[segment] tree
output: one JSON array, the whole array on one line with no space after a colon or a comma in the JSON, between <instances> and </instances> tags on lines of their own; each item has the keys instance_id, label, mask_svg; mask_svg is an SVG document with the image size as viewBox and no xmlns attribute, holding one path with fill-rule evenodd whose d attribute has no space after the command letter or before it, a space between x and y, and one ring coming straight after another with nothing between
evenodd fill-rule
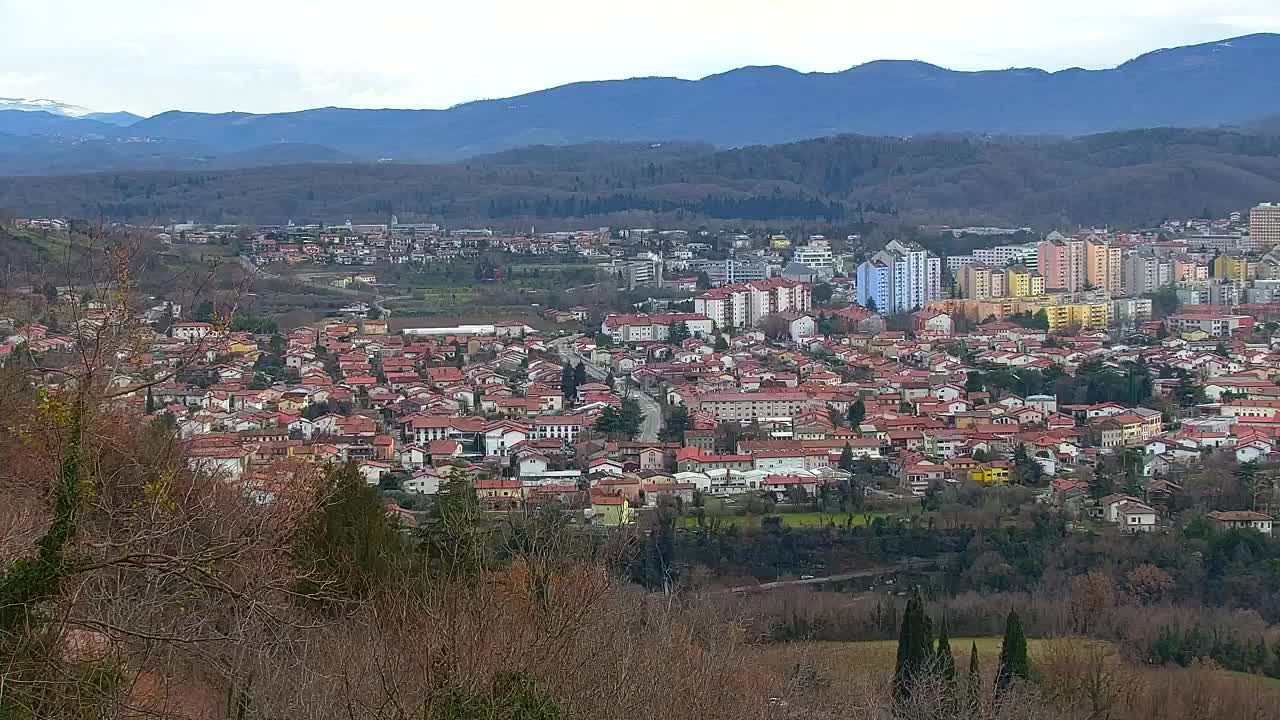
<instances>
[{"instance_id":1,"label":"tree","mask_svg":"<svg viewBox=\"0 0 1280 720\"><path fill-rule=\"evenodd\" d=\"M859 398L849 405L846 417L848 423L852 428L856 428L862 422L865 417L866 412L863 400Z\"/></svg>"},{"instance_id":2,"label":"tree","mask_svg":"<svg viewBox=\"0 0 1280 720\"><path fill-rule=\"evenodd\" d=\"M829 303L833 295L833 290L830 284L824 282L813 285L812 292L812 299L814 303L821 304Z\"/></svg>"},{"instance_id":3,"label":"tree","mask_svg":"<svg viewBox=\"0 0 1280 720\"><path fill-rule=\"evenodd\" d=\"M1030 667L1025 636L1021 619L1016 610L1011 610L1007 618L996 679L996 693L1001 693L1013 685L1016 680L1030 680Z\"/></svg>"},{"instance_id":4,"label":"tree","mask_svg":"<svg viewBox=\"0 0 1280 720\"><path fill-rule=\"evenodd\" d=\"M147 415L152 415L155 413L156 409L155 399L151 387L148 387L147 390L145 404L145 411Z\"/></svg>"},{"instance_id":5,"label":"tree","mask_svg":"<svg viewBox=\"0 0 1280 720\"><path fill-rule=\"evenodd\" d=\"M449 470L446 478L441 484L425 528L419 531L424 551L433 568L447 576L472 576L488 568L490 560L490 544L479 500L473 483L463 470L455 467Z\"/></svg>"},{"instance_id":6,"label":"tree","mask_svg":"<svg viewBox=\"0 0 1280 720\"><path fill-rule=\"evenodd\" d=\"M913 591L904 612L900 630L893 684L893 693L896 701L901 702L910 698L916 686L931 668L933 651L929 638L928 620L925 613L923 596L917 586Z\"/></svg>"},{"instance_id":7,"label":"tree","mask_svg":"<svg viewBox=\"0 0 1280 720\"><path fill-rule=\"evenodd\" d=\"M1102 467L1098 467L1094 471L1092 476L1089 481L1089 495L1096 500L1111 495L1114 491L1114 482L1109 474Z\"/></svg>"},{"instance_id":8,"label":"tree","mask_svg":"<svg viewBox=\"0 0 1280 720\"><path fill-rule=\"evenodd\" d=\"M1224 358L1230 358L1230 352L1224 342L1221 341L1217 343L1214 353Z\"/></svg>"},{"instance_id":9,"label":"tree","mask_svg":"<svg viewBox=\"0 0 1280 720\"><path fill-rule=\"evenodd\" d=\"M571 402L577 398L576 376L574 368L567 364L562 367L560 384L563 398L567 401Z\"/></svg>"},{"instance_id":10,"label":"tree","mask_svg":"<svg viewBox=\"0 0 1280 720\"><path fill-rule=\"evenodd\" d=\"M944 617L940 628L935 655L934 666L943 685L943 695L942 700L944 715L948 717L954 717L959 711L956 665L949 641L947 623Z\"/></svg>"},{"instance_id":11,"label":"tree","mask_svg":"<svg viewBox=\"0 0 1280 720\"><path fill-rule=\"evenodd\" d=\"M782 340L788 337L790 332L790 324L785 317L777 313L773 313L764 317L759 327L764 333L767 338L777 341Z\"/></svg>"},{"instance_id":12,"label":"tree","mask_svg":"<svg viewBox=\"0 0 1280 720\"><path fill-rule=\"evenodd\" d=\"M701 291L710 289L712 286L709 276L705 271L700 271L696 277L696 288Z\"/></svg>"},{"instance_id":13,"label":"tree","mask_svg":"<svg viewBox=\"0 0 1280 720\"><path fill-rule=\"evenodd\" d=\"M397 523L388 516L376 489L367 484L353 463L328 470L322 493L327 500L312 512L299 537L298 555L309 570L299 590L300 594L310 600L324 603L354 597L364 597L390 580L402 557L404 548Z\"/></svg>"},{"instance_id":14,"label":"tree","mask_svg":"<svg viewBox=\"0 0 1280 720\"><path fill-rule=\"evenodd\" d=\"M849 442L846 442L843 448L838 462L838 466L841 470L852 473L854 469L854 460L851 446Z\"/></svg>"},{"instance_id":15,"label":"tree","mask_svg":"<svg viewBox=\"0 0 1280 720\"><path fill-rule=\"evenodd\" d=\"M878 308L876 300L873 296L868 296L867 299L865 306L864 304L865 309L874 314L878 312Z\"/></svg>"},{"instance_id":16,"label":"tree","mask_svg":"<svg viewBox=\"0 0 1280 720\"><path fill-rule=\"evenodd\" d=\"M683 321L679 321L672 325L669 332L668 342L673 345L680 345L691 336L687 323Z\"/></svg>"},{"instance_id":17,"label":"tree","mask_svg":"<svg viewBox=\"0 0 1280 720\"><path fill-rule=\"evenodd\" d=\"M981 696L981 675L976 640L971 643L971 650L967 681L967 703L970 715L976 716Z\"/></svg>"},{"instance_id":18,"label":"tree","mask_svg":"<svg viewBox=\"0 0 1280 720\"><path fill-rule=\"evenodd\" d=\"M690 420L687 407L679 405L671 409L666 418L661 434L662 438L666 440L677 441L683 442L685 432L689 429Z\"/></svg>"},{"instance_id":19,"label":"tree","mask_svg":"<svg viewBox=\"0 0 1280 720\"><path fill-rule=\"evenodd\" d=\"M575 389L582 385L587 384L588 380L585 364L583 363L577 363L572 370L574 374L573 379Z\"/></svg>"},{"instance_id":20,"label":"tree","mask_svg":"<svg viewBox=\"0 0 1280 720\"><path fill-rule=\"evenodd\" d=\"M723 353L729 351L729 345L723 334L717 334L713 346L714 351L718 353Z\"/></svg>"}]
</instances>

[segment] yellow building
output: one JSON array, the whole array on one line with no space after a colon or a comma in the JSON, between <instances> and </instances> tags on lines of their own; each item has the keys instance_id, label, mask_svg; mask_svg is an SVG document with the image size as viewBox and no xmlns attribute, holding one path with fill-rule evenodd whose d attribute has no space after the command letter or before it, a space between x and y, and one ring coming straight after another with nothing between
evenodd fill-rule
<instances>
[{"instance_id":1,"label":"yellow building","mask_svg":"<svg viewBox=\"0 0 1280 720\"><path fill-rule=\"evenodd\" d=\"M1010 477L1009 463L1002 461L995 461L980 465L970 470L969 474L970 480L988 485L1003 485L1008 484Z\"/></svg>"},{"instance_id":2,"label":"yellow building","mask_svg":"<svg viewBox=\"0 0 1280 720\"><path fill-rule=\"evenodd\" d=\"M1080 304L1047 305L1042 308L1047 316L1050 330L1056 330L1066 327L1093 328L1105 328L1111 324L1111 302Z\"/></svg>"},{"instance_id":3,"label":"yellow building","mask_svg":"<svg viewBox=\"0 0 1280 720\"><path fill-rule=\"evenodd\" d=\"M1044 294L1044 277L1037 272L1029 270L1024 267L1014 267L1008 269L1005 274L1005 296L1013 298L1037 297Z\"/></svg>"},{"instance_id":4,"label":"yellow building","mask_svg":"<svg viewBox=\"0 0 1280 720\"><path fill-rule=\"evenodd\" d=\"M1249 263L1247 257L1234 255L1220 255L1213 260L1212 271L1213 277L1223 279L1245 281L1249 279Z\"/></svg>"},{"instance_id":5,"label":"yellow building","mask_svg":"<svg viewBox=\"0 0 1280 720\"><path fill-rule=\"evenodd\" d=\"M1012 297L1026 297L1030 291L1030 273L1024 269L1016 268L1010 268L1006 273L1006 284L1007 296Z\"/></svg>"}]
</instances>

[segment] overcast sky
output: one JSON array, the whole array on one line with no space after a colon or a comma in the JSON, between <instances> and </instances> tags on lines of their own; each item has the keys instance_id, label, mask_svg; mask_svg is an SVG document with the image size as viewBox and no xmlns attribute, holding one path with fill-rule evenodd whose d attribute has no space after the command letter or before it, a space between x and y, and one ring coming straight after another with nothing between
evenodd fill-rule
<instances>
[{"instance_id":1,"label":"overcast sky","mask_svg":"<svg viewBox=\"0 0 1280 720\"><path fill-rule=\"evenodd\" d=\"M147 115L167 110L272 112L322 106L436 108L474 99L508 96L574 81L656 75L696 78L744 65L779 64L806 71L837 71L872 59L918 59L957 69L1109 67L1149 50L1260 32L1280 32L1280 0L1257 0L647 0L215 0L0 0L0 96L50 98L99 110L127 110Z\"/></svg>"}]
</instances>

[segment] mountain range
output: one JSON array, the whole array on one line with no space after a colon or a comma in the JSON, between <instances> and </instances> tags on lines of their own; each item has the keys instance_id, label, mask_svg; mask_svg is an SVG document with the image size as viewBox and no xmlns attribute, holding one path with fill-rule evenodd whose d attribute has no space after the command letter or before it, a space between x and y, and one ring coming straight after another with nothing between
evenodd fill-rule
<instances>
[{"instance_id":1,"label":"mountain range","mask_svg":"<svg viewBox=\"0 0 1280 720\"><path fill-rule=\"evenodd\" d=\"M275 114L166 112L146 119L119 113L98 113L50 101L0 101L0 174L29 175L139 169L211 169L306 162L448 162L525 146L603 142L678 141L703 142L727 148L787 142L846 133L898 137L938 133L1075 136L1124 129L1166 126L1191 127L1244 126L1280 111L1280 34L1256 34L1222 41L1150 52L1111 69L955 71L916 61L875 61L833 73L804 73L782 67L746 67L696 80L656 77L577 83L505 99L471 102L443 110L397 110L325 108Z\"/></svg>"}]
</instances>

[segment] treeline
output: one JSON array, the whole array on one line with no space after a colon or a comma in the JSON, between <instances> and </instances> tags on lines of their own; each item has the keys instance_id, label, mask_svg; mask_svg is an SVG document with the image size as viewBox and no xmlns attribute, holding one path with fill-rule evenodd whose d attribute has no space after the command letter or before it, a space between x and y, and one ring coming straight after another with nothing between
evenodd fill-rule
<instances>
[{"instance_id":1,"label":"treeline","mask_svg":"<svg viewBox=\"0 0 1280 720\"><path fill-rule=\"evenodd\" d=\"M773 194L737 197L723 195L708 195L696 200L682 200L648 197L638 194L618 194L596 196L570 195L559 197L544 196L534 200L518 197L500 197L489 200L487 216L494 219L529 217L547 218L584 217L634 211L662 213L684 213L712 218L758 220L785 218L822 219L832 221L844 219L850 211L842 204L800 194L785 195L778 192Z\"/></svg>"},{"instance_id":2,"label":"treeline","mask_svg":"<svg viewBox=\"0 0 1280 720\"><path fill-rule=\"evenodd\" d=\"M921 221L1019 223L1045 227L1080 224L1143 224L1188 214L1188 208L1240 209L1263 197L1280 197L1280 139L1221 130L1162 129L1122 132L1092 137L1034 143L955 137L882 138L840 136L782 145L748 147L711 153L695 145L664 150L655 158L628 147L593 146L589 153L557 148L492 156L454 165L361 164L284 166L214 172L137 172L64 177L0 178L0 207L20 208L24 213L131 221L197 218L206 221L273 223L347 216L359 221L381 221L392 215L459 222L522 218L567 219L641 212L667 217L769 219L786 217L873 220L891 216ZM945 247L966 248L970 244L945 242Z\"/></svg>"}]
</instances>

